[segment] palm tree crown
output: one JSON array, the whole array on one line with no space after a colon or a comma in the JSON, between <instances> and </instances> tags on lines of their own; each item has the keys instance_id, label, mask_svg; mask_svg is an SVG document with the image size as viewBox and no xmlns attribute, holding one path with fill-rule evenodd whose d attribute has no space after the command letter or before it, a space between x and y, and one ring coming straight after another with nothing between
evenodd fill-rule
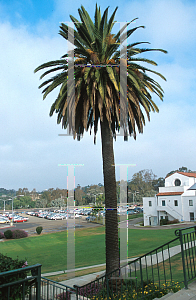
<instances>
[{"instance_id":1,"label":"palm tree crown","mask_svg":"<svg viewBox=\"0 0 196 300\"><path fill-rule=\"evenodd\" d=\"M50 117L55 112L58 114L57 123L62 123L63 128L67 128L68 122L68 107L70 112L74 110L74 118L72 122L75 120L74 129L74 138L81 135L90 128L94 127L95 137L97 132L99 119L103 121L103 107L114 138L120 127L120 109L124 109L120 105L119 101L120 79L120 44L124 40L122 30L115 34L110 33L115 23L114 19L117 7L108 21L108 7L101 18L101 10L96 6L94 24L83 6L78 10L81 20L81 24L75 17L69 16L75 25L74 36L74 67L75 87L74 91L75 103L67 101L68 91L68 54L66 54L59 60L53 61L43 64L34 70L36 72L45 68L50 68L39 78L41 79L50 73L60 71L58 74L42 83L39 88L45 87L42 92L44 99L56 87L60 86L60 90L57 99L53 104L50 111ZM150 119L150 111L158 112L158 108L152 99L151 93L155 92L162 101L163 97L163 91L160 85L147 74L151 72L165 79L162 75L139 64L139 62L144 62L155 66L157 65L154 61L143 58L138 58L137 55L144 52L157 50L166 53L166 51L159 49L154 49L138 48L141 42L129 44L127 47L127 74L127 120L129 135L133 134L136 139L136 126L139 133L143 133L143 126L145 123L144 110L149 121ZM68 26L62 23L60 27L60 34L68 41ZM135 31L142 26L127 30L127 39ZM124 26L125 30L133 20ZM71 97L73 98L73 92Z\"/></svg>"}]
</instances>

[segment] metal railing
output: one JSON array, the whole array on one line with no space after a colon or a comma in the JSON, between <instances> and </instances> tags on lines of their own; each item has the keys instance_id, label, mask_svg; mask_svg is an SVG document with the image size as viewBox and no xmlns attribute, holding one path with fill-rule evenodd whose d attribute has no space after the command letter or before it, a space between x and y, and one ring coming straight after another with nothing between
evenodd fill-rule
<instances>
[{"instance_id":1,"label":"metal railing","mask_svg":"<svg viewBox=\"0 0 196 300\"><path fill-rule=\"evenodd\" d=\"M188 282L195 278L196 278L196 229L196 225L192 227L185 228L178 230L175 231L175 235L179 237L181 249L182 258L183 272L184 280L184 284L185 288L188 288ZM187 233L183 231L188 230L190 231Z\"/></svg>"},{"instance_id":2,"label":"metal railing","mask_svg":"<svg viewBox=\"0 0 196 300\"><path fill-rule=\"evenodd\" d=\"M183 219L183 215L176 211L174 208L167 204L167 208L168 206L169 208L173 213L173 211L178 215L180 216L179 222L180 221L184 220Z\"/></svg>"},{"instance_id":3,"label":"metal railing","mask_svg":"<svg viewBox=\"0 0 196 300\"><path fill-rule=\"evenodd\" d=\"M41 276L41 264L38 264L31 266L0 273L0 300L58 300L56 299L63 300L77 300L76 289L54 281Z\"/></svg>"},{"instance_id":4,"label":"metal railing","mask_svg":"<svg viewBox=\"0 0 196 300\"><path fill-rule=\"evenodd\" d=\"M182 229L174 231L177 237L174 239L138 258L133 260L127 264L122 266L114 271L99 278L81 287L75 286L77 290L78 298L83 299L85 298L108 299L144 299L148 298L149 296L158 297L167 293L172 290L175 292L183 286L188 287L188 282L195 278L196 278L196 246L195 242L196 236L196 226ZM188 230L188 233L183 231Z\"/></svg>"},{"instance_id":5,"label":"metal railing","mask_svg":"<svg viewBox=\"0 0 196 300\"><path fill-rule=\"evenodd\" d=\"M37 264L32 266L31 266L0 273L0 299L3 300L23 300L27 299L31 300L32 298L36 300L40 300L41 275L41 264ZM28 276L29 272L32 275Z\"/></svg>"},{"instance_id":6,"label":"metal railing","mask_svg":"<svg viewBox=\"0 0 196 300\"><path fill-rule=\"evenodd\" d=\"M44 277L42 277L41 280L41 299L46 300L57 300L55 299L64 300L77 300L76 289L57 282L48 279Z\"/></svg>"}]
</instances>

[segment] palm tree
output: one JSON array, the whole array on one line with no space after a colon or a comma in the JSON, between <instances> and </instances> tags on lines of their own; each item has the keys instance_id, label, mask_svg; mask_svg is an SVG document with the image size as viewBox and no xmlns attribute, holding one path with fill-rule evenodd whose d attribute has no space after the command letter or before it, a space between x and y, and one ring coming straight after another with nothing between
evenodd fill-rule
<instances>
[{"instance_id":1,"label":"palm tree","mask_svg":"<svg viewBox=\"0 0 196 300\"><path fill-rule=\"evenodd\" d=\"M100 9L96 4L94 23L83 6L78 10L80 16L81 22L70 15L71 20L75 23L76 30L74 30L74 65L75 89L68 96L68 54L63 55L61 59L45 63L36 68L35 72L49 67L42 75L40 79L55 71L55 75L41 84L38 88L43 88L43 100L52 91L56 88L60 87L57 98L51 107L50 116L55 112L57 113L57 124L62 123L62 127L66 129L71 123L74 139L77 135L78 141L83 133L94 127L94 137L96 138L99 120L100 120L102 148L106 214L106 273L118 268L119 264L118 229L116 184L114 163L113 138L116 138L116 133L123 127L125 140L127 140L127 131L136 138L136 126L139 133L142 133L145 122L144 111L149 121L150 119L150 111L158 112L158 108L152 99L151 93L155 93L162 101L163 97L163 91L160 85L153 79L149 75L150 71L165 80L162 75L139 64L139 62L157 65L154 61L148 59L136 57L138 54L153 50L167 52L161 49L153 49L139 48L142 43L132 43L127 46L127 62L125 58L124 63L127 67L127 111L126 120L120 120L120 111L124 109L119 103L120 75L120 60L121 56L119 47L124 38L122 30L115 34L110 33L115 23L114 18L118 7L117 6L108 22L108 7L104 12L102 17ZM60 35L68 41L68 26L62 23L60 27ZM134 31L143 26L139 26L126 31L128 39ZM71 119L68 119L68 113L72 112ZM125 30L132 21L124 25ZM78 68L77 64L83 64ZM71 101L75 96L75 102ZM127 122L127 129L124 123Z\"/></svg>"}]
</instances>

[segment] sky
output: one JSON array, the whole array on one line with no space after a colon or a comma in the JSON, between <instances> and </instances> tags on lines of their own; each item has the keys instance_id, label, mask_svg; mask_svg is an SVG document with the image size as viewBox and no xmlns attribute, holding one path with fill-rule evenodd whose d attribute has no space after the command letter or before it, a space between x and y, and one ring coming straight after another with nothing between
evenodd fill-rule
<instances>
[{"instance_id":1,"label":"sky","mask_svg":"<svg viewBox=\"0 0 196 300\"><path fill-rule=\"evenodd\" d=\"M11 189L26 188L40 191L50 188L67 188L67 167L59 167L58 164L84 164L75 168L75 183L82 186L103 183L102 160L100 130L97 135L97 142L94 146L94 137L86 131L80 142L70 137L58 135L66 133L56 122L56 114L49 118L49 110L57 95L57 91L53 91L43 102L42 94L38 87L41 83L40 78L41 72L34 74L34 69L41 64L51 60L56 60L66 53L68 43L58 34L60 24L70 21L70 14L79 19L78 8L83 5L93 20L96 1L60 0L0 0L0 34L1 38L0 57L0 120L1 124L0 137L0 187ZM155 60L159 65L153 69L166 76L166 82L158 77L155 78L161 85L164 90L164 99L163 103L156 95L152 97L159 108L159 113L152 113L150 122L146 121L143 134L138 134L136 141L131 137L126 143L120 135L114 143L115 164L134 164L128 168L128 179L132 178L133 174L144 169L151 169L157 177L165 177L167 173L183 166L196 171L196 161L195 157L196 145L196 104L195 100L196 88L196 62L195 58L196 40L196 1L186 0L135 0L107 1L102 0L96 3L101 7L102 14L109 5L109 17L118 5L115 21L120 22L130 21L137 17L132 26L144 25L145 29L138 29L127 42L135 42L144 41L150 42L148 48L161 48L167 50L168 54L157 52L149 52L147 58ZM116 177L118 181L120 167L116 165ZM115 23L114 32L118 30L119 25Z\"/></svg>"}]
</instances>

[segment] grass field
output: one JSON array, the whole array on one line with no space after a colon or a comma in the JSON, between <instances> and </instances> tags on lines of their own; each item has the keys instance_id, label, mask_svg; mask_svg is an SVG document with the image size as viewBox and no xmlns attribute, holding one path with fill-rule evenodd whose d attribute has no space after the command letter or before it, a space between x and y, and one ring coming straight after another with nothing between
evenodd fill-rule
<instances>
[{"instance_id":1,"label":"grass field","mask_svg":"<svg viewBox=\"0 0 196 300\"><path fill-rule=\"evenodd\" d=\"M136 214L128 215L128 219L130 220L133 219L143 217L143 213L138 213Z\"/></svg>"},{"instance_id":2,"label":"grass field","mask_svg":"<svg viewBox=\"0 0 196 300\"><path fill-rule=\"evenodd\" d=\"M0 252L13 258L19 257L21 259L27 259L29 265L40 263L42 264L42 273L53 271L65 270L67 264L66 260L67 256L67 231L60 232L44 234L39 236L34 236L17 240L9 240L0 243ZM79 229L75 230L75 264L76 268L81 267L105 263L105 226L93 228ZM144 254L153 249L169 241L175 237L174 233L175 229L147 230L129 229L128 238L128 257L135 257Z\"/></svg>"},{"instance_id":3,"label":"grass field","mask_svg":"<svg viewBox=\"0 0 196 300\"><path fill-rule=\"evenodd\" d=\"M136 214L128 215L128 220L134 219L138 218L143 217L143 213L138 213ZM104 220L102 216L100 216L93 221L91 222L95 223L104 224L105 220L105 217ZM127 219L127 215L123 216L125 215L121 216L122 217L118 216L118 221L119 223L122 219L125 220Z\"/></svg>"}]
</instances>

